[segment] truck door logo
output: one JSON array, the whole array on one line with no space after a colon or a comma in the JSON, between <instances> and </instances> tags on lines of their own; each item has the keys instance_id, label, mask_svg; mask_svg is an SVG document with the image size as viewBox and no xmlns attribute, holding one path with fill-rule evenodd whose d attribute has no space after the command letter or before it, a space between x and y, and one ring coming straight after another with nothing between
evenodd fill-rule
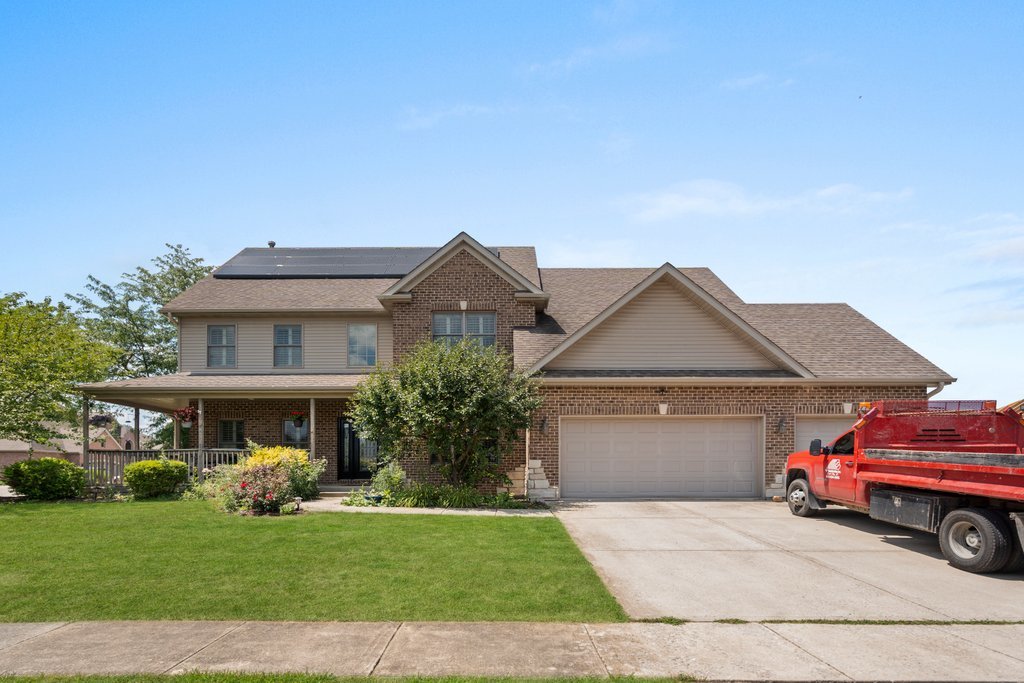
<instances>
[{"instance_id":1,"label":"truck door logo","mask_svg":"<svg viewBox=\"0 0 1024 683\"><path fill-rule=\"evenodd\" d=\"M829 461L825 470L825 475L826 479L830 479L837 480L841 478L841 472L842 472L840 459L834 458Z\"/></svg>"}]
</instances>

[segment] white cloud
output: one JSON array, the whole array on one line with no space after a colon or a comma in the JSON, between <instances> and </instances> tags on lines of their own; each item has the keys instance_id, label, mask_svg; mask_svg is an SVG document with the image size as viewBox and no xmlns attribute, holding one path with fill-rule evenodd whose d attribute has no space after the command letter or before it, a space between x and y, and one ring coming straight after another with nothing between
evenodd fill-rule
<instances>
[{"instance_id":1,"label":"white cloud","mask_svg":"<svg viewBox=\"0 0 1024 683\"><path fill-rule=\"evenodd\" d=\"M738 184L717 180L703 179L680 183L662 191L637 194L625 197L620 201L632 219L644 222L658 222L688 215L723 216L755 216L779 212L846 213L877 205L900 201L911 196L913 191L908 188L893 192L870 191L853 184L844 183L806 191L791 196L775 196L750 193Z\"/></svg>"},{"instance_id":2,"label":"white cloud","mask_svg":"<svg viewBox=\"0 0 1024 683\"><path fill-rule=\"evenodd\" d=\"M727 90L744 90L756 88L765 88L788 87L796 83L793 78L778 79L763 72L752 74L752 75L725 80L720 83L720 88Z\"/></svg>"},{"instance_id":3,"label":"white cloud","mask_svg":"<svg viewBox=\"0 0 1024 683\"><path fill-rule=\"evenodd\" d=\"M458 104L449 107L426 110L415 107L407 107L399 124L399 128L403 130L419 130L432 128L449 119L475 117L497 113L503 110L493 106L469 104Z\"/></svg>"},{"instance_id":4,"label":"white cloud","mask_svg":"<svg viewBox=\"0 0 1024 683\"><path fill-rule=\"evenodd\" d=\"M563 57L543 62L532 63L527 68L529 73L555 76L564 75L596 62L633 58L666 51L670 46L665 40L648 34L635 34L622 37L600 45L579 47Z\"/></svg>"}]
</instances>

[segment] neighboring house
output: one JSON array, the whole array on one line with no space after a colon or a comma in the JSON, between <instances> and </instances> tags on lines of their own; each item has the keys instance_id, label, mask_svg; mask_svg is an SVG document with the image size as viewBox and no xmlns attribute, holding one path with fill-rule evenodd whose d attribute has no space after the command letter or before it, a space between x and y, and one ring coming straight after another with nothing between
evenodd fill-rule
<instances>
[{"instance_id":1,"label":"neighboring house","mask_svg":"<svg viewBox=\"0 0 1024 683\"><path fill-rule=\"evenodd\" d=\"M329 462L323 483L343 483L365 478L375 450L357 439L345 414L348 401L360 380L375 367L395 361L421 340L472 337L512 352L519 369L542 372L543 405L507 470L539 460L549 483L565 497L757 497L776 491L787 454L816 436L833 437L851 425L857 402L882 399L921 399L956 380L845 304L747 304L708 268L538 268L534 247L485 247L463 232L442 248L246 249L164 307L181 330L178 374L89 385L83 390L105 401L166 412L190 403L201 409L200 439L204 447L242 448L245 439L307 447ZM297 429L290 418L292 411L305 411L311 418ZM423 476L426 462L406 466L412 475Z\"/></svg>"},{"instance_id":2,"label":"neighboring house","mask_svg":"<svg viewBox=\"0 0 1024 683\"><path fill-rule=\"evenodd\" d=\"M63 458L78 464L82 464L82 453L81 442L76 428L64 424L56 426L56 431L64 435L50 444L31 443L23 441L7 439L0 439L0 468L17 461L28 459L31 451L31 458L52 457ZM103 427L99 428L93 427L90 431L90 450L97 451L132 450L137 442L134 437L134 431L123 427L119 431L123 438L118 438L109 428Z\"/></svg>"}]
</instances>

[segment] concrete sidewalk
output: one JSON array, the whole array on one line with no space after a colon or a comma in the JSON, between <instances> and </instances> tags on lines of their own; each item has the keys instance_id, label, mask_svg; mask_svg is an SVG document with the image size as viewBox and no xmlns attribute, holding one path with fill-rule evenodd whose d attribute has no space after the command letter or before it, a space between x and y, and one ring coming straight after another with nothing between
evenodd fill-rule
<instances>
[{"instance_id":1,"label":"concrete sidewalk","mask_svg":"<svg viewBox=\"0 0 1024 683\"><path fill-rule=\"evenodd\" d=\"M263 672L310 672L343 675L453 675L538 677L555 676L689 676L710 680L846 681L850 680L1019 681L1024 675L1024 625L865 625L689 623L677 626L654 623L602 624L375 622L79 622L0 624L0 674L131 674L200 671Z\"/></svg>"}]
</instances>

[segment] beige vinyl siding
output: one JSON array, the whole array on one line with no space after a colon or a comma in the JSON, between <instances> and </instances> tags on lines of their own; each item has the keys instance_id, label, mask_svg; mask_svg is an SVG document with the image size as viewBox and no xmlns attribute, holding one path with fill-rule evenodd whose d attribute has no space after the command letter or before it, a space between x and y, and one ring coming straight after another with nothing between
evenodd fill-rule
<instances>
[{"instance_id":1,"label":"beige vinyl siding","mask_svg":"<svg viewBox=\"0 0 1024 683\"><path fill-rule=\"evenodd\" d=\"M373 368L347 366L348 354L347 327L349 323L373 323L377 325L377 365L391 363L393 345L392 322L389 317L373 316L315 317L283 317L184 318L180 320L180 371L185 372L250 373L271 373L286 374L303 373L370 372ZM236 368L207 368L207 325L234 324L237 331ZM301 367L273 367L274 324L302 324L303 363Z\"/></svg>"},{"instance_id":2,"label":"beige vinyl siding","mask_svg":"<svg viewBox=\"0 0 1024 683\"><path fill-rule=\"evenodd\" d=\"M577 369L715 369L744 370L777 369L774 364L736 331L732 330L673 283L663 280L652 285L548 364L548 368Z\"/></svg>"}]
</instances>

